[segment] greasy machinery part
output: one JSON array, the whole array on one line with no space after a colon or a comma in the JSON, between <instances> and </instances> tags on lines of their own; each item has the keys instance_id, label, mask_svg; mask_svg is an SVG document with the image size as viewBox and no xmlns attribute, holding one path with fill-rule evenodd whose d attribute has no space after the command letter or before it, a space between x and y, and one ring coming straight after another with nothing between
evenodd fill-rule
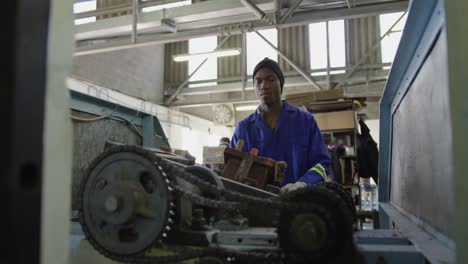
<instances>
[{"instance_id":1,"label":"greasy machinery part","mask_svg":"<svg viewBox=\"0 0 468 264\"><path fill-rule=\"evenodd\" d=\"M202 196L204 197L218 200L221 199L220 193L225 188L223 183L218 175L212 170L202 166L193 165L195 166L189 166L183 169L184 171L193 175L211 184L216 185L219 190L219 192L214 194L206 191L202 192ZM221 210L214 208L206 208L201 212L208 220L212 217L218 218L221 214Z\"/></svg>"},{"instance_id":2,"label":"greasy machinery part","mask_svg":"<svg viewBox=\"0 0 468 264\"><path fill-rule=\"evenodd\" d=\"M170 228L171 203L172 198L169 182L157 166L151 155L141 149L128 146L119 146L107 150L92 162L81 185L80 220L86 235L90 240L94 247L102 248L112 254L125 256L140 253L152 246L157 239L165 235L164 230Z\"/></svg>"},{"instance_id":3,"label":"greasy machinery part","mask_svg":"<svg viewBox=\"0 0 468 264\"><path fill-rule=\"evenodd\" d=\"M200 259L197 263L198 264L225 264L226 262L225 260L221 258L212 257L208 256L210 257L205 257Z\"/></svg>"},{"instance_id":4,"label":"greasy machinery part","mask_svg":"<svg viewBox=\"0 0 468 264\"><path fill-rule=\"evenodd\" d=\"M292 192L287 193L281 197L282 201L302 205L308 204L307 209L285 208L281 210L278 231L279 239L281 248L285 251L287 263L363 263L363 258L357 251L352 238L353 230L352 224L353 220L352 213L347 204L334 189L321 184L310 187L306 187Z\"/></svg>"},{"instance_id":5,"label":"greasy machinery part","mask_svg":"<svg viewBox=\"0 0 468 264\"><path fill-rule=\"evenodd\" d=\"M224 190L224 185L217 173L214 172L214 171L202 166L192 165L194 166L189 166L184 169L185 171L186 172L196 176L203 180L204 180L209 183L218 186L219 190ZM215 198L219 198L219 193L218 196L214 196ZM208 192L207 195L211 195Z\"/></svg>"},{"instance_id":6,"label":"greasy machinery part","mask_svg":"<svg viewBox=\"0 0 468 264\"><path fill-rule=\"evenodd\" d=\"M224 153L225 165L223 173L223 177L240 182L247 185L260 189L266 190L267 189L277 190L279 194L279 188L273 188L280 184L279 179L285 177L280 171L287 166L285 162L276 161L271 159L254 155L235 149L229 148L225 148ZM244 141L239 141L237 146L242 146ZM252 149L251 152L254 151L256 149Z\"/></svg>"},{"instance_id":7,"label":"greasy machinery part","mask_svg":"<svg viewBox=\"0 0 468 264\"><path fill-rule=\"evenodd\" d=\"M322 186L334 192L339 195L341 199L345 202L349 209L351 213L353 221L356 220L357 214L356 210L356 206L354 202L354 200L350 192L345 189L342 185L331 182L322 182L317 185L318 186Z\"/></svg>"},{"instance_id":8,"label":"greasy machinery part","mask_svg":"<svg viewBox=\"0 0 468 264\"><path fill-rule=\"evenodd\" d=\"M266 207L281 211L279 232L284 241L288 241L288 236L284 236L284 226L291 226L284 219L292 217L292 213L304 216L293 217L294 221L307 223L318 221L320 226L326 226L328 234L318 236L340 240L324 242L325 246L342 244L342 241L350 242L353 248L351 213L346 205L334 191L325 187L316 187L304 188L305 192L316 195L317 200L306 199L307 203L296 202L296 198L302 201L304 197L300 194L296 195L292 193L284 199L272 198L261 198L222 188L186 171L172 162L168 162L150 151L136 146L119 146L108 149L93 162L83 182L81 196L80 220L85 234L92 246L103 255L118 262L129 263L172 263L189 259L211 256L221 259L234 259L240 263L285 263L284 255L288 256L288 260L317 259L326 255L315 250L317 242L312 246L302 242L302 251L280 242L284 252L268 250L246 250L242 251L215 247L193 249L164 256L146 256L143 252L153 245L158 246L163 245L165 249L170 249L170 245L164 242L166 237L171 236L171 219L177 210L170 208L176 204L172 202L175 198L185 196L191 199L195 205L206 207L232 210L245 207ZM139 235L135 245L121 245L118 233L111 229L109 237L99 229L99 219L108 220L109 211L120 216L118 223L109 221L108 225L119 230L124 226L128 226ZM99 179L110 180L113 190L138 193L135 197L143 198L116 197L116 193L100 191ZM155 198L145 190L146 181L139 181L142 167L151 174L149 186L158 192L163 192ZM110 176L121 171L122 164L135 169L134 173L123 169L127 176L123 177L128 186L121 186L117 176ZM203 195L191 192L177 184L180 180L186 181L197 187ZM144 209L142 214L137 208L146 202L150 203ZM143 229L149 230L150 235L140 234ZM92 203L90 198L104 195ZM154 224L147 223L145 217L149 217ZM116 251L121 246L128 251ZM325 251L332 256L337 252ZM149 201L144 198L154 199L160 201ZM121 152L128 156L118 156ZM113 238L115 243L110 243ZM206 197L207 192L211 196ZM102 212L99 212L99 204ZM210 197L221 197L215 199Z\"/></svg>"}]
</instances>

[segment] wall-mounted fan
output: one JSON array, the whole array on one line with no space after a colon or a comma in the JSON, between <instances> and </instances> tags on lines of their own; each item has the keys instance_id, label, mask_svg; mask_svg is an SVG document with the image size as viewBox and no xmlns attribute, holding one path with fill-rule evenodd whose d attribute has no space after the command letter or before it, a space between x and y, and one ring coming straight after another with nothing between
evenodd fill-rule
<instances>
[{"instance_id":1,"label":"wall-mounted fan","mask_svg":"<svg viewBox=\"0 0 468 264\"><path fill-rule=\"evenodd\" d=\"M213 121L215 125L234 125L234 108L232 104L219 104L214 106L213 107Z\"/></svg>"}]
</instances>

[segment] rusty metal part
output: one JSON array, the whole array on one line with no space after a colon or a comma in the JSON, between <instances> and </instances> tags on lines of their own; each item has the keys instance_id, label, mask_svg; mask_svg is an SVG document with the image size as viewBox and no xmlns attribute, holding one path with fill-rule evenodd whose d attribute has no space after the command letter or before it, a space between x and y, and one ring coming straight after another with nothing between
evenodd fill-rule
<instances>
[{"instance_id":1,"label":"rusty metal part","mask_svg":"<svg viewBox=\"0 0 468 264\"><path fill-rule=\"evenodd\" d=\"M281 247L285 250L287 262L300 263L343 263L340 257L343 256L350 257L350 261L345 263L360 263L359 255L355 249L352 236L353 232L353 220L351 212L344 200L331 188L327 188L322 185L305 187L288 193L282 196L282 200L289 203L294 202L300 205L308 205L307 209L303 208L298 210L293 208L286 208L281 210L278 229L279 240Z\"/></svg>"},{"instance_id":2,"label":"rusty metal part","mask_svg":"<svg viewBox=\"0 0 468 264\"><path fill-rule=\"evenodd\" d=\"M300 251L307 252L313 252L319 250L326 242L329 236L327 228L327 224L322 217L310 213L308 214L300 214L294 218L291 222L291 226L289 230L289 237L294 238L294 242Z\"/></svg>"},{"instance_id":3,"label":"rusty metal part","mask_svg":"<svg viewBox=\"0 0 468 264\"><path fill-rule=\"evenodd\" d=\"M163 185L162 192L169 194L169 210L167 216L160 215L159 222L165 222L164 228L151 239L154 246L162 245L167 237L171 236L170 226L176 210L172 210L174 197L186 196L203 206L212 206L217 208L226 207L238 208L238 206L256 208L270 208L284 212L288 211L305 216L294 219L300 222L315 222L308 214L320 216L324 215L328 216L330 212L323 210L315 203L306 203L298 202L293 199L279 199L275 196L265 198L261 198L221 188L216 184L211 183L184 170L184 168L171 162L167 162L150 151L134 146L121 146L109 149L94 162L91 171L95 171L97 167L102 166L101 162L110 156L122 152L135 154L148 162L147 166L157 169L150 174L158 176L154 180L156 185L147 180L141 180L139 188L146 192ZM94 224L85 216L91 212L84 212L89 209L84 201L89 194L84 191L81 197L81 221L84 232L93 247L105 256L116 261L126 263L172 263L190 259L211 256L222 259L234 259L240 263L284 263L284 256L281 251L259 250L240 251L223 248L212 248L194 249L181 252L177 251L173 255L163 256L147 256L141 251L134 253L115 252L112 248L102 244L99 238L99 234L90 230ZM177 184L181 179L194 185L203 193L208 193L213 197L222 197L222 199L213 199L182 188ZM115 196L110 196L104 200L103 209L109 212L114 212L120 205ZM109 184L97 180L95 186L85 188L90 181L89 173L81 189L89 191ZM317 186L314 192L332 191ZM292 251L295 257L304 257L301 252ZM286 247L281 242L284 252L289 252L290 248ZM332 203L332 206L346 210L346 206L338 206ZM308 255L310 246L306 245L305 250ZM163 183L156 179L164 179ZM320 238L324 235L315 234ZM352 241L352 232L349 237ZM163 246L170 249L169 245ZM139 202L135 202L137 208ZM314 232L309 229L309 233ZM293 231L296 233L301 231Z\"/></svg>"},{"instance_id":4,"label":"rusty metal part","mask_svg":"<svg viewBox=\"0 0 468 264\"><path fill-rule=\"evenodd\" d=\"M288 165L284 162L280 161L280 162L270 159L254 155L230 148L226 148L224 153L225 157L225 167L223 173L223 177L233 180L261 189L265 190L268 185L273 185L271 186L279 185L282 178L281 171Z\"/></svg>"},{"instance_id":5,"label":"rusty metal part","mask_svg":"<svg viewBox=\"0 0 468 264\"><path fill-rule=\"evenodd\" d=\"M317 185L322 186L334 192L339 195L341 199L345 202L349 209L352 215L354 221L355 220L356 220L357 215L356 206L350 189L346 189L341 185L336 183L330 182L322 182Z\"/></svg>"},{"instance_id":6,"label":"rusty metal part","mask_svg":"<svg viewBox=\"0 0 468 264\"><path fill-rule=\"evenodd\" d=\"M104 249L111 254L120 255L129 255L141 253L153 245L160 237L167 236L166 230L170 229L172 196L171 192L172 186L162 171L148 158L148 154L140 149L127 146L121 146L107 150L93 161L82 182L80 193L80 221L87 237L91 239L93 244Z\"/></svg>"}]
</instances>

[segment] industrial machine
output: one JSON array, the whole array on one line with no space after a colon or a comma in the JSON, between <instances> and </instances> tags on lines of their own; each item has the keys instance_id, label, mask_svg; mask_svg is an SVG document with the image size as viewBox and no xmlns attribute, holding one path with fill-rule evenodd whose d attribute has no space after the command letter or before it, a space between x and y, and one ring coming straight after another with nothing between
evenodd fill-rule
<instances>
[{"instance_id":1,"label":"industrial machine","mask_svg":"<svg viewBox=\"0 0 468 264\"><path fill-rule=\"evenodd\" d=\"M196 258L201 263L341 263L362 263L363 259L357 250L353 238L353 221L356 216L355 207L351 196L337 184L325 183L288 193L280 196L219 176L208 168L184 164L154 149L125 145L109 147L92 162L83 180L80 192L80 222L86 237L92 246L103 255L117 261L127 263L171 263ZM231 155L235 149L226 149ZM264 218L258 219L258 210ZM253 209L257 214L250 213Z\"/></svg>"},{"instance_id":2,"label":"industrial machine","mask_svg":"<svg viewBox=\"0 0 468 264\"><path fill-rule=\"evenodd\" d=\"M192 258L200 258L200 262L210 263L237 262L336 263L360 261L360 253L368 263L467 263L466 197L466 111L466 70L462 43L467 43L462 21L466 20L462 2L435 0L412 0L405 28L382 98L380 107L379 214L380 229L353 232L351 225L353 214L342 191L334 185L321 185L283 196L277 196L246 185L215 176L207 169L181 165L160 157L151 150L125 146L110 148L95 161L83 183L81 200L81 221L85 235L94 247L105 256L122 262L143 263L177 261ZM257 179L252 185L261 184ZM258 215L268 216L260 220ZM117 190L123 194L116 197Z\"/></svg>"}]
</instances>

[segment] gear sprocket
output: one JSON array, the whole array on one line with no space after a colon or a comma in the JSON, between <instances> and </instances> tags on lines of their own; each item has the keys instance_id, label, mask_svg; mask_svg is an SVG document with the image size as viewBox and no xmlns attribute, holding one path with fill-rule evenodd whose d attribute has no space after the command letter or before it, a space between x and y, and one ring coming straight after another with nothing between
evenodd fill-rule
<instances>
[{"instance_id":1,"label":"gear sprocket","mask_svg":"<svg viewBox=\"0 0 468 264\"><path fill-rule=\"evenodd\" d=\"M126 256L140 253L151 247L156 241L167 236L166 232L170 230L172 207L173 206L171 190L172 183L162 170L153 154L141 148L133 146L119 146L108 149L94 160L83 179L80 191L80 221L84 232L90 243L98 250L105 255L109 254Z\"/></svg>"},{"instance_id":2,"label":"gear sprocket","mask_svg":"<svg viewBox=\"0 0 468 264\"><path fill-rule=\"evenodd\" d=\"M344 187L339 184L331 182L322 182L316 185L318 186L322 186L334 192L340 196L343 201L345 201L346 204L350 210L354 221L355 219L356 221L356 206L354 202L354 200L350 192L344 188Z\"/></svg>"},{"instance_id":3,"label":"gear sprocket","mask_svg":"<svg viewBox=\"0 0 468 264\"><path fill-rule=\"evenodd\" d=\"M352 226L353 222L352 213L346 203L341 199L340 195L323 185L307 187L282 195L281 200L288 203L297 205L297 206L282 209L280 213L278 231L280 246L284 250L287 263L340 263L340 257L357 254L352 238L353 230ZM353 262L349 262L349 258L346 263L360 263L359 261Z\"/></svg>"},{"instance_id":4,"label":"gear sprocket","mask_svg":"<svg viewBox=\"0 0 468 264\"><path fill-rule=\"evenodd\" d=\"M194 166L186 167L167 161L150 150L136 146L124 146L111 147L93 161L82 182L79 200L80 221L86 237L92 246L103 255L118 262L129 263L174 263L190 259L212 257L232 263L286 263L318 261L318 263L343 263L329 261L330 255L335 261L337 253L346 257L346 263L350 259L346 252L353 249L352 232L352 215L350 203L344 201L344 192L335 186L319 185L278 197L261 198L224 188L217 177L207 169ZM259 250L254 247L246 250L230 249L222 244L201 248L194 244L182 251L178 250L176 240L166 238L177 238L175 231L181 231L181 223L188 219L179 215L181 207L178 203L183 196L190 201L196 210L202 208L207 217L223 210L238 210L242 208L253 208L264 207L280 212L278 232L281 248ZM172 253L153 256L145 253L154 246Z\"/></svg>"}]
</instances>

